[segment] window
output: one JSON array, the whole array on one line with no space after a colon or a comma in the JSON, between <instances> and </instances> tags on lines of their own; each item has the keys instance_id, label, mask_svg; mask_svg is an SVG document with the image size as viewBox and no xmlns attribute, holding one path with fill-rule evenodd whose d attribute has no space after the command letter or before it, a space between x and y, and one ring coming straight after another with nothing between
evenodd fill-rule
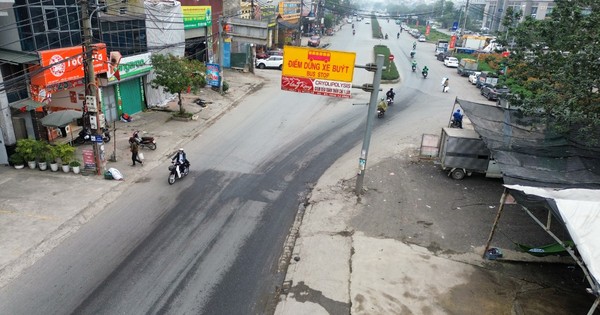
<instances>
[{"instance_id":1,"label":"window","mask_svg":"<svg viewBox=\"0 0 600 315\"><path fill-rule=\"evenodd\" d=\"M58 19L57 9L51 8L43 8L45 23L46 30L56 30L59 28Z\"/></svg>"}]
</instances>

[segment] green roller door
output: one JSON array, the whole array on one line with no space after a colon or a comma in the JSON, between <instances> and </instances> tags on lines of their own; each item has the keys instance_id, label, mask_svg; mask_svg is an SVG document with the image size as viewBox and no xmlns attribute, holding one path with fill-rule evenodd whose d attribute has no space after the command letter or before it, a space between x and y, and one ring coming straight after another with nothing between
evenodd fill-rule
<instances>
[{"instance_id":1,"label":"green roller door","mask_svg":"<svg viewBox=\"0 0 600 315\"><path fill-rule=\"evenodd\" d=\"M119 110L119 115L123 113L134 114L139 112L143 110L144 106L144 100L142 88L142 78L141 77L119 83L115 87L115 95L117 102Z\"/></svg>"}]
</instances>

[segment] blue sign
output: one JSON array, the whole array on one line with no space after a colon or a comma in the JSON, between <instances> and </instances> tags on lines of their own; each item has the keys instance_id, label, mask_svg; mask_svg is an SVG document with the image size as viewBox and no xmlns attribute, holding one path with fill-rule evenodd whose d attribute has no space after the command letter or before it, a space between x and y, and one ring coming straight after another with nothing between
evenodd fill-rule
<instances>
[{"instance_id":1,"label":"blue sign","mask_svg":"<svg viewBox=\"0 0 600 315\"><path fill-rule=\"evenodd\" d=\"M103 141L103 136L101 135L95 135L92 137L92 141L95 142L102 143Z\"/></svg>"},{"instance_id":2,"label":"blue sign","mask_svg":"<svg viewBox=\"0 0 600 315\"><path fill-rule=\"evenodd\" d=\"M229 41L230 42L225 41L224 43L223 62L223 67L226 68L230 68L231 66L231 42Z\"/></svg>"},{"instance_id":3,"label":"blue sign","mask_svg":"<svg viewBox=\"0 0 600 315\"><path fill-rule=\"evenodd\" d=\"M456 31L458 28L458 23L456 20L454 23L453 21L452 30L452 31Z\"/></svg>"},{"instance_id":4,"label":"blue sign","mask_svg":"<svg viewBox=\"0 0 600 315\"><path fill-rule=\"evenodd\" d=\"M218 64L206 64L206 76L207 82L210 86L217 87L219 86L220 78L219 73L220 75L220 69Z\"/></svg>"}]
</instances>

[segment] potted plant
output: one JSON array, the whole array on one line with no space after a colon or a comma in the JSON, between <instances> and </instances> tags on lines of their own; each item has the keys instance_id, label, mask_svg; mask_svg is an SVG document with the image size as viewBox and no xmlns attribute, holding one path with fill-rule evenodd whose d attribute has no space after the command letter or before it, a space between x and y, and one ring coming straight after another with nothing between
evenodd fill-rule
<instances>
[{"instance_id":1,"label":"potted plant","mask_svg":"<svg viewBox=\"0 0 600 315\"><path fill-rule=\"evenodd\" d=\"M81 163L79 161L75 160L74 160L69 163L69 164L75 174L79 174L80 171L80 167Z\"/></svg>"},{"instance_id":2,"label":"potted plant","mask_svg":"<svg viewBox=\"0 0 600 315\"><path fill-rule=\"evenodd\" d=\"M24 168L24 161L25 163L23 156L19 153L14 153L10 156L9 161L15 168L16 169L20 169Z\"/></svg>"},{"instance_id":3,"label":"potted plant","mask_svg":"<svg viewBox=\"0 0 600 315\"><path fill-rule=\"evenodd\" d=\"M69 164L74 158L75 152L75 148L71 146L68 144L60 144L55 147L57 154L61 161L62 165L63 172L69 172Z\"/></svg>"},{"instance_id":4,"label":"potted plant","mask_svg":"<svg viewBox=\"0 0 600 315\"><path fill-rule=\"evenodd\" d=\"M43 171L47 169L48 164L51 164L54 159L51 145L45 142L41 142L40 144L41 148L40 153L40 157L38 163L39 168Z\"/></svg>"},{"instance_id":5,"label":"potted plant","mask_svg":"<svg viewBox=\"0 0 600 315\"><path fill-rule=\"evenodd\" d=\"M51 171L55 172L58 171L58 165L57 160L58 156L56 146L50 145L48 145L48 154L46 157L48 158L47 163L49 163Z\"/></svg>"},{"instance_id":6,"label":"potted plant","mask_svg":"<svg viewBox=\"0 0 600 315\"><path fill-rule=\"evenodd\" d=\"M20 139L17 141L16 152L21 154L21 155L27 162L30 168L33 169L36 167L36 159L39 154L40 146L38 141L33 139Z\"/></svg>"}]
</instances>

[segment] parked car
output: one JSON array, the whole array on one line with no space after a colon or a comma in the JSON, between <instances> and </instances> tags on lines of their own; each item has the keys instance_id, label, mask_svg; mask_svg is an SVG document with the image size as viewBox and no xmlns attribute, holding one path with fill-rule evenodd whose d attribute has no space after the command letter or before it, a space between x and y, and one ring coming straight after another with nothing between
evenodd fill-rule
<instances>
[{"instance_id":1,"label":"parked car","mask_svg":"<svg viewBox=\"0 0 600 315\"><path fill-rule=\"evenodd\" d=\"M426 41L426 37L423 35L421 35L418 39L419 42L424 42Z\"/></svg>"},{"instance_id":2,"label":"parked car","mask_svg":"<svg viewBox=\"0 0 600 315\"><path fill-rule=\"evenodd\" d=\"M499 96L500 95L504 95L509 93L511 91L505 86L499 87L495 86L491 86L493 85L486 83L482 86L481 91L481 95L485 97L489 100L498 100Z\"/></svg>"},{"instance_id":3,"label":"parked car","mask_svg":"<svg viewBox=\"0 0 600 315\"><path fill-rule=\"evenodd\" d=\"M468 81L472 84L475 85L477 82L478 78L481 73L480 71L476 71L469 75Z\"/></svg>"},{"instance_id":4,"label":"parked car","mask_svg":"<svg viewBox=\"0 0 600 315\"><path fill-rule=\"evenodd\" d=\"M311 47L318 47L320 44L320 37L316 35L313 35L308 41L308 46Z\"/></svg>"},{"instance_id":5,"label":"parked car","mask_svg":"<svg viewBox=\"0 0 600 315\"><path fill-rule=\"evenodd\" d=\"M256 55L256 59L267 59L269 56L269 54L265 52L257 52Z\"/></svg>"},{"instance_id":6,"label":"parked car","mask_svg":"<svg viewBox=\"0 0 600 315\"><path fill-rule=\"evenodd\" d=\"M283 56L269 56L268 58L264 59L257 59L255 64L257 68L263 69L268 68L276 68L281 70L282 68L283 60Z\"/></svg>"},{"instance_id":7,"label":"parked car","mask_svg":"<svg viewBox=\"0 0 600 315\"><path fill-rule=\"evenodd\" d=\"M459 63L458 59L454 57L446 57L444 60L444 65L447 67L452 67L457 68Z\"/></svg>"}]
</instances>

